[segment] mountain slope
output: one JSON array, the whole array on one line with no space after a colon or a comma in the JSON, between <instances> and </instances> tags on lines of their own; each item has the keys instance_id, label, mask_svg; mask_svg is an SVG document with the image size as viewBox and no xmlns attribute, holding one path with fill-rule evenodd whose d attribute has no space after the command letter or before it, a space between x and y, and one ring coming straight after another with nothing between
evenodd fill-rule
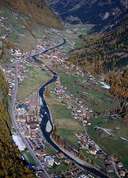
<instances>
[{"instance_id":1,"label":"mountain slope","mask_svg":"<svg viewBox=\"0 0 128 178\"><path fill-rule=\"evenodd\" d=\"M61 29L63 28L63 25L62 25L60 20L48 7L44 0L43 1L39 0L21 0L7 0L3 1L1 0L0 3L1 6L5 6L10 8L15 11L23 14L28 16L30 19L32 21L36 23L50 27Z\"/></svg>"},{"instance_id":2,"label":"mountain slope","mask_svg":"<svg viewBox=\"0 0 128 178\"><path fill-rule=\"evenodd\" d=\"M127 13L128 6L127 1L127 0L86 0L60 0L62 1L56 0L48 0L50 6L61 16L63 20L67 21L71 16L76 17L77 17L84 23L94 24L96 30L100 30L104 28L104 29L108 27L109 26L113 26L113 24L116 24L123 14Z\"/></svg>"},{"instance_id":3,"label":"mountain slope","mask_svg":"<svg viewBox=\"0 0 128 178\"><path fill-rule=\"evenodd\" d=\"M108 81L111 86L110 92L119 99L120 105L117 112L121 114L125 118L127 114L128 90L128 75L127 77L128 69L128 16L125 16L124 20L111 31L104 33L98 33L91 35L87 38L83 36L80 36L80 40L82 44L82 47L78 49L71 51L69 61L73 64L80 67L83 71L87 71L91 73L96 74L102 75L103 73L104 79Z\"/></svg>"},{"instance_id":4,"label":"mountain slope","mask_svg":"<svg viewBox=\"0 0 128 178\"><path fill-rule=\"evenodd\" d=\"M12 139L10 131L10 124L11 126L10 119L8 109L8 87L3 74L1 70L0 71L0 178L33 178L35 177L30 170L27 169L24 165L21 159L20 160L19 152L17 148L13 142Z\"/></svg>"},{"instance_id":5,"label":"mountain slope","mask_svg":"<svg viewBox=\"0 0 128 178\"><path fill-rule=\"evenodd\" d=\"M71 55L70 60L83 68L83 70L88 68L89 64L91 67L90 71L94 73L108 72L108 71L112 70L116 70L120 69L124 67L128 64L127 57L128 59L128 16L125 16L124 20L112 30L108 32L102 33L96 33L91 35L86 38L85 36L79 36L82 47L78 49L71 51Z\"/></svg>"}]
</instances>

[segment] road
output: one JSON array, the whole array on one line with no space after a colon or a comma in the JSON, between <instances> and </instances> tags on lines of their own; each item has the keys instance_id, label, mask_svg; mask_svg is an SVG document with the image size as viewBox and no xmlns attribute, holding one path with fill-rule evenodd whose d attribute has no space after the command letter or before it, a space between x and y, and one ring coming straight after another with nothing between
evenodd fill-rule
<instances>
[{"instance_id":1,"label":"road","mask_svg":"<svg viewBox=\"0 0 128 178\"><path fill-rule=\"evenodd\" d=\"M34 58L36 61L36 57L38 57L38 56L46 53L54 49L58 48L62 46L66 43L66 41L63 37L62 41L63 40L62 42L54 46L47 49L43 50L33 53L30 52L27 56L23 56L23 58L29 58L27 59L31 58Z\"/></svg>"},{"instance_id":2,"label":"road","mask_svg":"<svg viewBox=\"0 0 128 178\"><path fill-rule=\"evenodd\" d=\"M15 85L14 92L12 96L12 108L11 106L12 111L11 112L12 124L15 129L17 134L22 138L22 140L26 146L33 158L37 164L40 168L41 169L38 169L43 171L43 176L46 178L50 178L49 174L47 172L41 162L36 156L35 152L34 152L29 144L29 143L26 138L22 135L19 129L19 127L16 121L16 115L15 110L16 100L18 88L18 76L17 78L18 74L17 61L16 59L15 69L16 67L15 81ZM36 61L36 57L49 51L59 47L65 44L66 42L66 41L64 38L63 40L60 44L56 45L53 47L49 48L46 50L40 51L36 53L31 55L25 56L25 58L34 58Z\"/></svg>"},{"instance_id":3,"label":"road","mask_svg":"<svg viewBox=\"0 0 128 178\"><path fill-rule=\"evenodd\" d=\"M116 175L117 175L118 178L121 178L121 176L120 176L115 162L112 156L111 160L112 158L111 162L112 160L112 165Z\"/></svg>"},{"instance_id":4,"label":"road","mask_svg":"<svg viewBox=\"0 0 128 178\"><path fill-rule=\"evenodd\" d=\"M112 136L113 136L112 131L112 129L103 128L98 126L95 126L95 129L100 130L106 133L107 135Z\"/></svg>"},{"instance_id":5,"label":"road","mask_svg":"<svg viewBox=\"0 0 128 178\"><path fill-rule=\"evenodd\" d=\"M40 87L39 91L40 105L40 117L42 120L40 126L43 134L48 143L52 146L57 150L61 152L67 157L71 160L73 161L80 167L86 171L88 171L94 175L103 178L108 178L108 176L104 173L85 161L81 160L80 159L69 152L56 143L51 136L52 130L53 132L53 127L52 116L50 112L46 102L45 103L44 93L47 86L52 83L56 81L58 77L58 75L49 68L47 67L50 72L52 73L53 77L48 81ZM20 132L17 125L15 117L15 113L14 111L15 109L16 97L18 86L18 82L17 78L16 79L15 92L14 91L13 102L13 115L12 119L13 125L19 135L20 135L24 142L27 147L34 158L40 166L44 172L44 177L46 177L48 178L49 176L46 171L42 165L42 163L37 159L35 154L34 152L29 145L29 144L22 134ZM57 45L46 50L40 51L37 53L30 55L27 57L25 58L33 58L36 60L38 56L56 48L57 48L65 44L65 39L63 39L63 42ZM17 66L16 68L16 77L17 77Z\"/></svg>"},{"instance_id":6,"label":"road","mask_svg":"<svg viewBox=\"0 0 128 178\"><path fill-rule=\"evenodd\" d=\"M80 158L76 157L72 154L58 145L51 137L51 134L53 130L53 122L52 116L50 112L46 102L45 103L44 93L47 86L52 83L56 81L58 77L58 75L47 66L46 66L48 70L52 73L53 77L48 81L40 87L39 91L40 107L40 117L42 120L40 126L43 134L48 143L52 145L55 149L61 152L67 157L71 160L73 161L79 166L83 169L90 172L95 175L102 178L108 178L108 176L104 173L88 163L79 159ZM49 51L64 45L66 42L65 38L64 40L63 38L63 42L58 45L55 46L48 49L44 51L42 51L38 53L32 54L34 55L29 56L29 58L34 58L36 62L37 57L41 54L43 54Z\"/></svg>"},{"instance_id":7,"label":"road","mask_svg":"<svg viewBox=\"0 0 128 178\"><path fill-rule=\"evenodd\" d=\"M71 160L73 161L79 166L83 169L90 172L91 173L99 177L104 178L108 178L108 176L104 173L93 166L85 161L81 160L77 157L72 154L63 148L54 141L51 136L53 129L53 124L52 120L51 115L46 102L44 97L44 93L47 86L52 83L56 81L58 77L56 73L50 70L50 73L51 71L53 75L52 79L51 79L40 87L39 91L40 107L40 117L42 120L40 126L43 134L48 143L52 145L55 149L61 152L67 157Z\"/></svg>"},{"instance_id":8,"label":"road","mask_svg":"<svg viewBox=\"0 0 128 178\"><path fill-rule=\"evenodd\" d=\"M35 153L32 149L27 140L21 133L19 129L19 127L16 121L16 115L15 111L16 99L18 88L18 80L17 76L18 76L17 61L15 66L16 66L15 82L15 87L14 92L12 96L12 113L11 111L12 117L12 124L14 129L15 127L16 132L21 138L24 143L32 156L35 161L40 168L40 170L44 171L43 172L43 176L46 178L50 178L49 174L47 172L39 159L37 158Z\"/></svg>"}]
</instances>

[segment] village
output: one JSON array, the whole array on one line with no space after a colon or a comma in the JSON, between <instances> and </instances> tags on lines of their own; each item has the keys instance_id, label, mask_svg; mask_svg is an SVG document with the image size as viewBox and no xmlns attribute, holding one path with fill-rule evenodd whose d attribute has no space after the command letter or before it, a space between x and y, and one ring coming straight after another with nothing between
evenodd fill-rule
<instances>
[{"instance_id":1,"label":"village","mask_svg":"<svg viewBox=\"0 0 128 178\"><path fill-rule=\"evenodd\" d=\"M73 178L75 177L82 178L93 177L90 175L84 175L83 171L66 158L61 153L57 152L53 154L47 153L46 147L49 146L44 139L40 129L40 119L38 116L39 109L38 93L34 93L23 102L18 102L16 101L15 105L16 121L19 130L21 134L25 139L35 154L47 171L48 171L52 168L61 164L65 164L71 168L62 174L67 178ZM83 127L85 131L84 133L76 133L75 137L77 138L79 145L79 149L84 148L88 152L95 157L98 155L104 159L105 167L108 173L118 172L121 178L125 176L125 170L122 163L116 158L106 155L102 149L90 138L86 131L86 126L91 125L91 117L93 117L93 112L88 106L83 104L81 100L68 93L67 89L61 83L59 78L56 83L54 88L51 89L50 93L55 95L59 100L68 106L66 107L71 109L73 118L80 123ZM12 56L11 63L4 66L3 71L5 72L6 76L9 86L9 96L13 98L16 91L16 80L18 80L18 85L21 85L23 80L26 78L25 74L27 70L26 65L30 63L37 66L35 62L36 59L28 58L30 56L34 53L38 53L45 50L50 46L44 43L37 44L36 50L34 50L29 53L22 53L19 49L15 50L9 50ZM44 70L47 70L46 65L49 67L55 67L61 64L66 70L70 70L67 64L65 64L66 57L61 50L57 49L52 51L47 54L42 55L40 54L41 61L48 61L47 64L43 63ZM57 142L77 156L79 156L79 150L70 147L64 143L62 139L57 137L55 132L53 132L53 137ZM26 145L23 142L19 135L14 131L14 137L13 135L14 140L21 151L22 152L27 149ZM78 69L76 70L76 74L85 75ZM96 82L92 75L88 75L89 79ZM59 178L60 176L52 174L53 177ZM42 174L38 171L37 174L39 176ZM74 67L72 64L72 70Z\"/></svg>"}]
</instances>

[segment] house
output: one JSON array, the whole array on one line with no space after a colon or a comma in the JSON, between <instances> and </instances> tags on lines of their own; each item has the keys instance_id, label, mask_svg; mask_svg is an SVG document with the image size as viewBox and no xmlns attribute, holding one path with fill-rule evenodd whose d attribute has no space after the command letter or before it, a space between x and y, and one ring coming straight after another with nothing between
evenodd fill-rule
<instances>
[{"instance_id":1,"label":"house","mask_svg":"<svg viewBox=\"0 0 128 178\"><path fill-rule=\"evenodd\" d=\"M52 167L54 164L54 158L50 156L45 156L44 161L48 167Z\"/></svg>"}]
</instances>

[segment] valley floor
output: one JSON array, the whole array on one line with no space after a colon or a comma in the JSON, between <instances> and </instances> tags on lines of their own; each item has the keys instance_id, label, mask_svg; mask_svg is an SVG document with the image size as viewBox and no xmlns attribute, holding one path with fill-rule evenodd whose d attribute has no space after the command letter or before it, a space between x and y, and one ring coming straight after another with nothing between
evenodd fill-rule
<instances>
[{"instance_id":1,"label":"valley floor","mask_svg":"<svg viewBox=\"0 0 128 178\"><path fill-rule=\"evenodd\" d=\"M17 117L17 122L25 136L29 141L36 153L36 155L41 161L45 161L47 170L53 175L61 174L63 169L65 175L73 170L78 169L78 173L82 173L80 170L53 149L44 141L43 144L38 133L33 129L35 122L38 129L40 127L37 123L38 119L39 104L38 97L38 90L41 84L46 82L49 79L50 75L45 66L46 65L48 66L58 73L60 78L57 82L49 87L46 91L45 96L52 115L55 127L53 134L54 139L61 145L62 145L72 152L73 152L82 159L84 159L95 166L100 167L104 170L111 172L112 177L115 171L111 162L114 156L117 168L123 169L124 165L128 169L128 127L122 122L120 118L114 118L112 121L109 117L109 111L117 104L107 90L101 85L100 80L95 78L89 74L84 74L78 69L71 67L66 63L68 52L69 50L79 46L78 36L82 33L87 33L84 26L81 27L81 31L79 31L79 26L72 27L68 26L68 29L62 31L62 32L55 30L39 27L40 28L35 27L34 30L37 40L31 38L22 44L23 38L28 35L24 30L20 33L21 28L17 24L19 23L18 19L13 19L13 16L11 19L16 27L16 34L10 37L15 41L18 38L14 37L19 33L24 37L19 39L21 42L20 47L24 49L23 51L25 55L30 51L33 49L34 52L43 48L46 49L61 42L62 38L66 38L66 44L63 46L47 53L39 56L39 59L44 63L41 66L32 59L32 62L28 61L22 61L22 58L19 59L19 64L18 68L19 72L19 81L17 100L17 104L30 105L30 112L25 113L21 116ZM22 152L30 163L35 164L33 159L27 149ZM49 166L48 157L45 156L50 156L51 162L54 160L54 166ZM111 155L106 157L103 154L96 154L101 151ZM35 120L31 120L31 115L34 116ZM106 166L105 162L110 163L108 167ZM10 12L5 11L6 15ZM29 44L33 45L29 48ZM34 125L30 123L34 121ZM22 45L26 43L26 46Z\"/></svg>"}]
</instances>

